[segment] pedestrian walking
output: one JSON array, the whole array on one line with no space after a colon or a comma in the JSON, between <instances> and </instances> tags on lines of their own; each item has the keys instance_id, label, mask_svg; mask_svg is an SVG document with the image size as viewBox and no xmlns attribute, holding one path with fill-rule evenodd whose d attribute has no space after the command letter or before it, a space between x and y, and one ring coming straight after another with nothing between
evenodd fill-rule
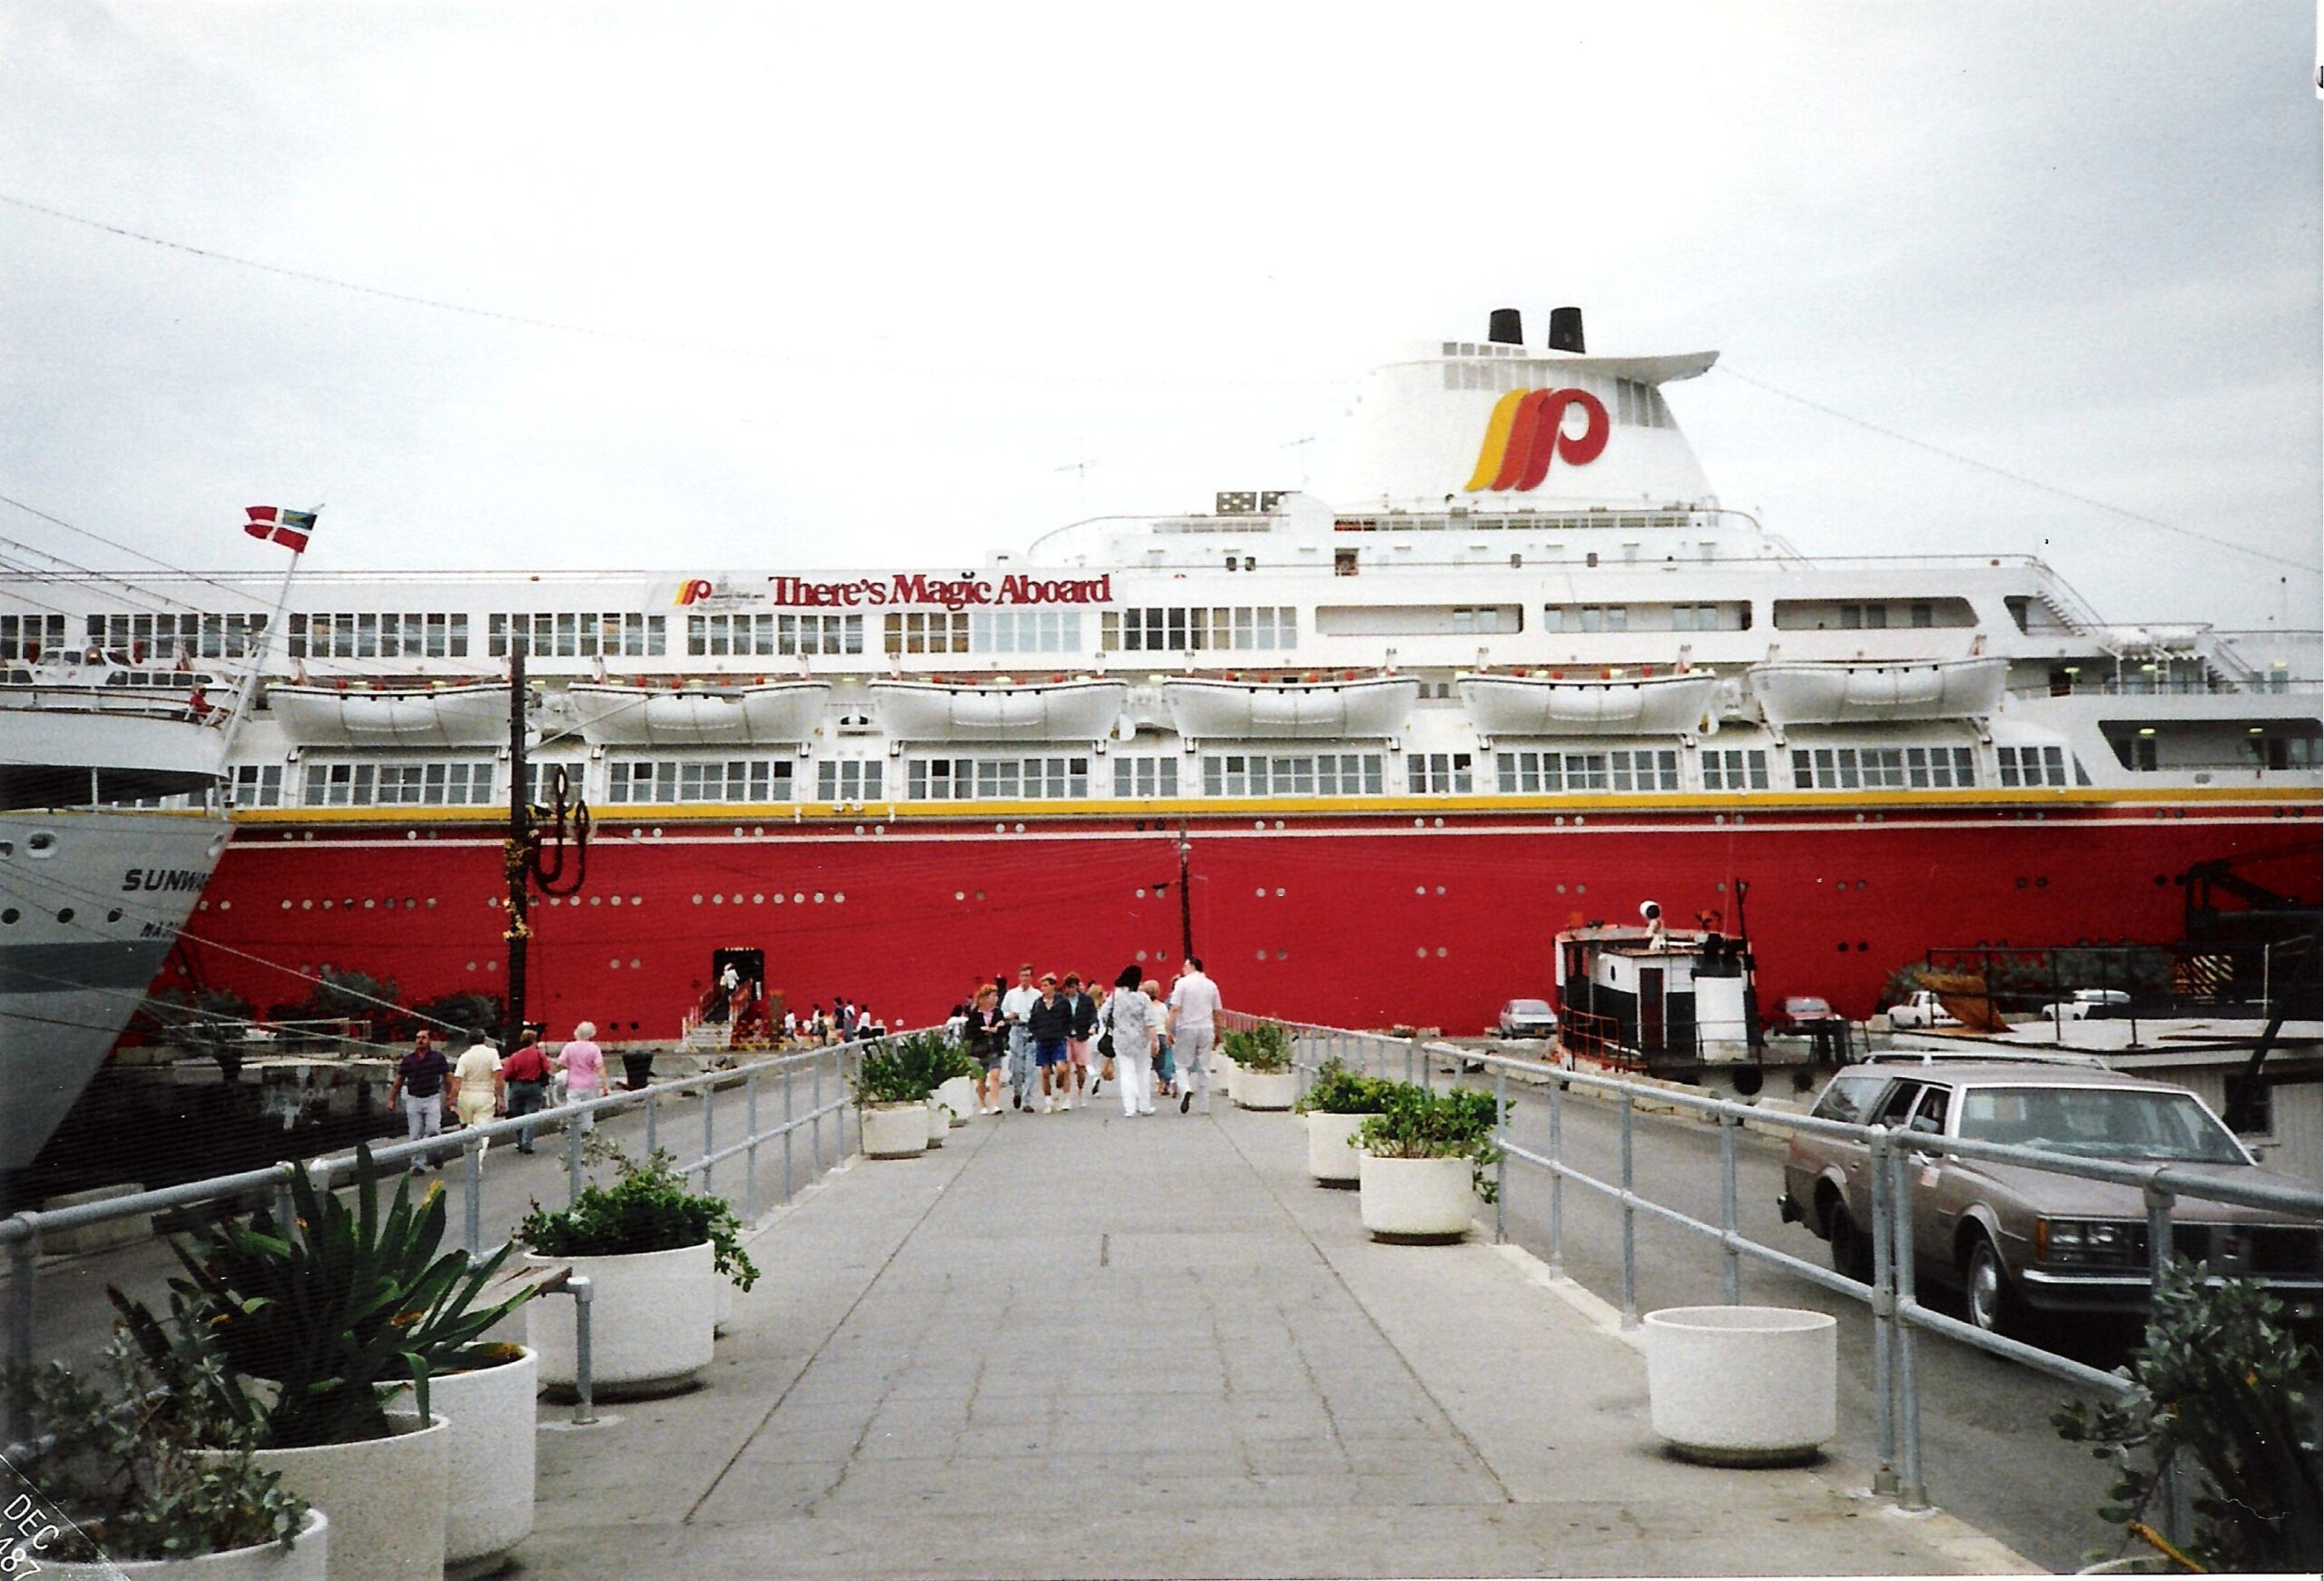
<instances>
[{"instance_id":1,"label":"pedestrian walking","mask_svg":"<svg viewBox=\"0 0 2324 1581\"><path fill-rule=\"evenodd\" d=\"M980 1115L999 1115L1009 1030L999 1009L1000 991L990 984L980 987L971 1003L964 1027L964 1036L969 1051L981 1068L976 1082Z\"/></svg>"},{"instance_id":2,"label":"pedestrian walking","mask_svg":"<svg viewBox=\"0 0 2324 1581\"><path fill-rule=\"evenodd\" d=\"M1017 984L1003 996L1000 1004L1002 1016L1009 1027L1009 1068L1013 1106L1021 1111L1029 1107L1034 1082L1034 1054L1026 1018L1039 996L1034 982L1034 969L1029 962L1019 968Z\"/></svg>"},{"instance_id":3,"label":"pedestrian walking","mask_svg":"<svg viewBox=\"0 0 2324 1581\"><path fill-rule=\"evenodd\" d=\"M1072 1106L1068 1046L1073 1020L1073 1007L1059 994L1059 981L1054 974L1044 974L1040 979L1039 996L1025 1016L1039 1080L1039 1113L1063 1112Z\"/></svg>"},{"instance_id":4,"label":"pedestrian walking","mask_svg":"<svg viewBox=\"0 0 2324 1581\"><path fill-rule=\"evenodd\" d=\"M448 1095L458 1121L465 1128L488 1124L501 1110L505 1102L502 1058L490 1042L478 1037L465 1050L450 1073Z\"/></svg>"},{"instance_id":5,"label":"pedestrian walking","mask_svg":"<svg viewBox=\"0 0 2324 1581\"><path fill-rule=\"evenodd\" d=\"M1072 1018L1067 1040L1068 1093L1075 1098L1084 1100L1096 1096L1095 1072L1089 1059L1098 1015L1097 1002L1085 992L1082 977L1077 973L1068 973L1062 979L1059 997L1067 1002Z\"/></svg>"},{"instance_id":6,"label":"pedestrian walking","mask_svg":"<svg viewBox=\"0 0 2324 1581\"><path fill-rule=\"evenodd\" d=\"M1153 1115L1150 1064L1156 1019L1153 1005L1142 991L1139 967L1127 965L1115 979L1115 987L1101 1014L1111 1039L1124 1117Z\"/></svg>"},{"instance_id":7,"label":"pedestrian walking","mask_svg":"<svg viewBox=\"0 0 2324 1581\"><path fill-rule=\"evenodd\" d=\"M451 1068L442 1053L434 1047L431 1034L424 1029L416 1034L413 1049L399 1059L391 1080L389 1106L400 1103L407 1120L409 1139L415 1141L440 1134L442 1129L443 1091ZM415 1158L410 1166L414 1173L433 1172L438 1167L432 1158Z\"/></svg>"},{"instance_id":8,"label":"pedestrian walking","mask_svg":"<svg viewBox=\"0 0 2324 1581\"><path fill-rule=\"evenodd\" d=\"M547 1056L538 1046L538 1033L528 1028L522 1033L517 1047L507 1056L501 1065L507 1097L507 1111L509 1117L519 1117L537 1113L544 1109L551 1069ZM534 1154L533 1129L527 1125L519 1130L517 1150L521 1154Z\"/></svg>"},{"instance_id":9,"label":"pedestrian walking","mask_svg":"<svg viewBox=\"0 0 2324 1581\"><path fill-rule=\"evenodd\" d=\"M1185 1114L1198 1099L1201 1113L1210 1113L1209 1057L1216 1037L1216 1018L1222 1007L1221 997L1214 982L1204 974L1199 958L1188 956L1169 995L1167 1027L1181 1073L1180 1113Z\"/></svg>"},{"instance_id":10,"label":"pedestrian walking","mask_svg":"<svg viewBox=\"0 0 2324 1581\"><path fill-rule=\"evenodd\" d=\"M575 1026L575 1036L563 1046L554 1063L566 1077L567 1100L575 1105L585 1104L598 1098L606 1089L605 1055L594 1040L596 1030L594 1022L581 1021ZM584 1134L594 1130L594 1115L585 1111L576 1121Z\"/></svg>"}]
</instances>

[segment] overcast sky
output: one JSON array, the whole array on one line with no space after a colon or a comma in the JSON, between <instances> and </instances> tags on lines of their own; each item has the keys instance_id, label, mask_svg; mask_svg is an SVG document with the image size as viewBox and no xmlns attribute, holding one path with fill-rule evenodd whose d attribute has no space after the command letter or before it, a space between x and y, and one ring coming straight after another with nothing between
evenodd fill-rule
<instances>
[{"instance_id":1,"label":"overcast sky","mask_svg":"<svg viewBox=\"0 0 2324 1581\"><path fill-rule=\"evenodd\" d=\"M278 565L234 529L247 503L327 504L312 568L959 566L1082 516L1204 509L1216 488L1294 486L1316 467L1365 367L1409 339L1481 334L1490 308L1521 306L1536 343L1553 303L1583 305L1593 351L1722 350L1721 369L1669 392L1720 495L1808 553L2024 552L2044 555L2110 618L2319 624L2319 142L2314 11L2298 1L1436 6L772 6L12 1L0 19L0 494L185 565ZM1964 465L1768 392L1746 378L1949 452L2308 568L2243 556ZM115 565L123 558L0 505L0 535ZM22 206L29 203L176 244L133 240Z\"/></svg>"}]
</instances>

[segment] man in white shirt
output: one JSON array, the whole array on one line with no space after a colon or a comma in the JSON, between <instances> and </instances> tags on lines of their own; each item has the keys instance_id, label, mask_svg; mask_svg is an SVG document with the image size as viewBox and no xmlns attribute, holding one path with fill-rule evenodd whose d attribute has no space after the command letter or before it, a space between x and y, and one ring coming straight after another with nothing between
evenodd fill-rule
<instances>
[{"instance_id":1,"label":"man in white shirt","mask_svg":"<svg viewBox=\"0 0 2324 1581\"><path fill-rule=\"evenodd\" d=\"M1024 1110L1030 1106L1035 1081L1034 1052L1028 1020L1031 1008L1039 1002L1040 996L1030 963L1019 967L1016 985L1002 997L1000 1010L1009 1036L1009 1068L1015 1108Z\"/></svg>"},{"instance_id":2,"label":"man in white shirt","mask_svg":"<svg viewBox=\"0 0 2324 1581\"><path fill-rule=\"evenodd\" d=\"M1167 1035L1170 1037L1180 1076L1180 1112L1185 1115L1198 1098L1202 1114L1211 1112L1207 1059L1216 1041L1216 1017L1221 1007L1221 997L1214 982L1203 973L1199 958L1188 957L1168 997Z\"/></svg>"}]
</instances>

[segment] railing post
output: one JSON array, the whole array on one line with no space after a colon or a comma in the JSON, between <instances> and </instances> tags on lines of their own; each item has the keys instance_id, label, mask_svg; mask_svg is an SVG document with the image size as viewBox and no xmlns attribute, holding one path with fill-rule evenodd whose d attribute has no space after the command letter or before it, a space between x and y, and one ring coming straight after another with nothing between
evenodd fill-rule
<instances>
[{"instance_id":1,"label":"railing post","mask_svg":"<svg viewBox=\"0 0 2324 1581\"><path fill-rule=\"evenodd\" d=\"M1640 1326L1636 1288L1634 1164L1634 1095L1627 1083L1623 1088L1620 1118L1621 1218L1621 1328L1627 1331Z\"/></svg>"},{"instance_id":2,"label":"railing post","mask_svg":"<svg viewBox=\"0 0 2324 1581\"><path fill-rule=\"evenodd\" d=\"M1896 1380L1899 1403L1897 1430L1899 1441L1899 1506L1915 1512L1929 1507L1922 1469L1916 1364L1916 1335L1908 1315L1915 1300L1911 1173L1917 1154L1908 1146L1898 1146L1892 1154L1892 1188L1888 1197L1895 1225L1896 1250L1892 1262L1896 1294Z\"/></svg>"},{"instance_id":3,"label":"railing post","mask_svg":"<svg viewBox=\"0 0 2324 1581\"><path fill-rule=\"evenodd\" d=\"M811 1094L811 1162L816 1178L820 1178L822 1171L822 1148L821 1132L823 1117L821 1094L822 1089L822 1057L819 1054L812 1067ZM842 1118L842 1126L843 1144L844 1122Z\"/></svg>"},{"instance_id":4,"label":"railing post","mask_svg":"<svg viewBox=\"0 0 2324 1581\"><path fill-rule=\"evenodd\" d=\"M1420 1039L1416 1032L1406 1040L1404 1053L1404 1081L1407 1085L1413 1083L1415 1056L1419 1053Z\"/></svg>"},{"instance_id":5,"label":"railing post","mask_svg":"<svg viewBox=\"0 0 2324 1581\"><path fill-rule=\"evenodd\" d=\"M35 1279L40 1240L36 1216L21 1216L32 1228L25 1237L11 1243L9 1250L11 1288L9 1330L7 1342L8 1380L7 1437L10 1442L25 1443L32 1436L28 1384L33 1365L37 1295Z\"/></svg>"},{"instance_id":6,"label":"railing post","mask_svg":"<svg viewBox=\"0 0 2324 1581\"><path fill-rule=\"evenodd\" d=\"M760 1144L757 1101L759 1072L754 1068L747 1072L745 1076L746 1162L744 1214L746 1222L755 1222L758 1216L756 1173L757 1154Z\"/></svg>"},{"instance_id":7,"label":"railing post","mask_svg":"<svg viewBox=\"0 0 2324 1581\"><path fill-rule=\"evenodd\" d=\"M1876 1131L1869 1144L1873 1261L1871 1297L1877 1462L1871 1488L1876 1494L1893 1496L1898 1491L1897 1459L1892 1351L1894 1319L1893 1267L1895 1242L1888 1163L1890 1146L1886 1129Z\"/></svg>"},{"instance_id":8,"label":"railing post","mask_svg":"<svg viewBox=\"0 0 2324 1581\"><path fill-rule=\"evenodd\" d=\"M1564 1184L1562 1149L1562 1108L1566 1083L1554 1075L1549 1085L1549 1156L1553 1165L1550 1173L1550 1232L1548 1265L1551 1275L1562 1277L1562 1242Z\"/></svg>"},{"instance_id":9,"label":"railing post","mask_svg":"<svg viewBox=\"0 0 2324 1581\"><path fill-rule=\"evenodd\" d=\"M703 1112L703 1149L704 1164L702 1190L704 1194L714 1194L714 1121L716 1084L714 1079L705 1085L702 1090Z\"/></svg>"},{"instance_id":10,"label":"railing post","mask_svg":"<svg viewBox=\"0 0 2324 1581\"><path fill-rule=\"evenodd\" d=\"M572 1425L589 1426L598 1421L594 1409L592 1331L593 1284L586 1275L570 1275L567 1280L567 1289L575 1301L575 1321L576 1404Z\"/></svg>"},{"instance_id":11,"label":"railing post","mask_svg":"<svg viewBox=\"0 0 2324 1581\"><path fill-rule=\"evenodd\" d=\"M2174 1252L2172 1222L2173 1193L2156 1173L2150 1176L2142 1191L2147 1213L2147 1236L2149 1244L2150 1311L2159 1299L2163 1280ZM2162 1506L2163 1535L2173 1543L2185 1543L2191 1526L2191 1491L2180 1468L2179 1458L2175 1453L2159 1466Z\"/></svg>"},{"instance_id":12,"label":"railing post","mask_svg":"<svg viewBox=\"0 0 2324 1581\"><path fill-rule=\"evenodd\" d=\"M1496 1243L1506 1243L1507 1130L1509 1111L1506 1066L1496 1065L1495 1070L1495 1101L1496 1106L1495 1144L1496 1147L1494 1210Z\"/></svg>"},{"instance_id":13,"label":"railing post","mask_svg":"<svg viewBox=\"0 0 2324 1581\"><path fill-rule=\"evenodd\" d=\"M1718 1115L1720 1133L1721 1180L1720 1222L1722 1232L1724 1299L1727 1305L1740 1304L1739 1275L1740 1253L1735 1242L1738 1227L1736 1134L1737 1123L1733 1115L1723 1111Z\"/></svg>"},{"instance_id":14,"label":"railing post","mask_svg":"<svg viewBox=\"0 0 2324 1581\"><path fill-rule=\"evenodd\" d=\"M786 1064L783 1072L783 1128L782 1134L782 1200L787 1204L792 1201L793 1193L794 1087L795 1067Z\"/></svg>"},{"instance_id":15,"label":"railing post","mask_svg":"<svg viewBox=\"0 0 2324 1581\"><path fill-rule=\"evenodd\" d=\"M645 1148L649 1156L658 1149L658 1095L649 1089L645 1098Z\"/></svg>"},{"instance_id":16,"label":"railing post","mask_svg":"<svg viewBox=\"0 0 2324 1581\"><path fill-rule=\"evenodd\" d=\"M471 1135L464 1141L463 1156L466 1245L470 1259L477 1259L482 1256L482 1197L484 1138Z\"/></svg>"},{"instance_id":17,"label":"railing post","mask_svg":"<svg viewBox=\"0 0 2324 1581\"><path fill-rule=\"evenodd\" d=\"M583 1149L583 1122L586 1115L577 1112L568 1115L566 1125L568 1186L568 1208L576 1202L583 1186L582 1153Z\"/></svg>"}]
</instances>

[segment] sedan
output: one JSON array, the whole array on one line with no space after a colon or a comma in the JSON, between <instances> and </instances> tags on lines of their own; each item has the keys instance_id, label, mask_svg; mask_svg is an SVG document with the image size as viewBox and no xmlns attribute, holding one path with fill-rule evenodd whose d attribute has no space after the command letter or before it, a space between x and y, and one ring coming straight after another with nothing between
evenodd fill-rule
<instances>
[{"instance_id":1,"label":"sedan","mask_svg":"<svg viewBox=\"0 0 2324 1581\"><path fill-rule=\"evenodd\" d=\"M1498 1036L1504 1038L1535 1037L1547 1038L1555 1036L1558 1027L1558 1016L1545 1001L1535 998L1517 998L1506 1002L1500 1010L1497 1026Z\"/></svg>"}]
</instances>

